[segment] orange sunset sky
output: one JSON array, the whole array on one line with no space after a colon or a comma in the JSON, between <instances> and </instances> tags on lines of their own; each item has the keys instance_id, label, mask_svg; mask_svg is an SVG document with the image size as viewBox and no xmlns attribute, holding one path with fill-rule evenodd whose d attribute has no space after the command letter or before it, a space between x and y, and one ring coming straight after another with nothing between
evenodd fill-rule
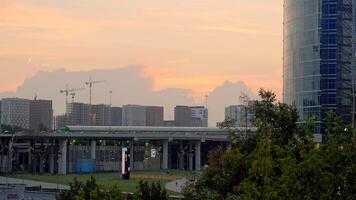
<instances>
[{"instance_id":1,"label":"orange sunset sky","mask_svg":"<svg viewBox=\"0 0 356 200\"><path fill-rule=\"evenodd\" d=\"M199 99L226 80L235 81L242 80L254 91L261 87L273 89L281 100L282 84L282 29L283 1L278 0L134 0L0 0L0 92L13 91L26 79L40 70L49 71L64 67L68 71L74 71L122 67L139 64L146 66L143 75L151 77L155 82L154 90L169 87L192 88L195 97Z\"/></svg>"}]
</instances>

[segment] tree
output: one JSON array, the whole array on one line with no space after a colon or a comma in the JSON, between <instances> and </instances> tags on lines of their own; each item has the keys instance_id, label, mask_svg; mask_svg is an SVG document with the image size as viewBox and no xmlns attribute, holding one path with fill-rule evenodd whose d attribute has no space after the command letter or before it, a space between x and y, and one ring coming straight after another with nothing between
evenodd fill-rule
<instances>
[{"instance_id":1,"label":"tree","mask_svg":"<svg viewBox=\"0 0 356 200\"><path fill-rule=\"evenodd\" d=\"M146 180L145 182L141 180L139 183L138 187L137 185L137 190L134 195L134 198L137 200L168 200L168 196L165 189L162 189L160 183L156 183L152 182L150 185Z\"/></svg>"},{"instance_id":2,"label":"tree","mask_svg":"<svg viewBox=\"0 0 356 200\"><path fill-rule=\"evenodd\" d=\"M213 149L209 155L208 166L196 182L191 184L182 191L186 199L257 199L261 200L270 199L353 199L356 192L356 138L350 126L345 126L342 121L332 113L327 114L327 140L320 144L313 142L314 124L314 118L310 120L302 126L297 126L298 114L294 107L280 103L276 103L276 97L273 92L261 89L259 93L262 100L255 103L255 114L257 129L256 134L246 138L237 136L238 131L230 127L225 127L232 131L233 146L230 151L224 152L219 149Z\"/></svg>"},{"instance_id":3,"label":"tree","mask_svg":"<svg viewBox=\"0 0 356 200\"><path fill-rule=\"evenodd\" d=\"M90 180L87 180L85 184L84 184L80 182L75 177L73 183L70 183L70 190L66 191L62 191L59 195L59 199L62 200L88 200L86 199L93 200L123 200L124 198L121 191L118 186L117 184L114 184L110 187L105 187L97 184L95 178L91 176Z\"/></svg>"},{"instance_id":4,"label":"tree","mask_svg":"<svg viewBox=\"0 0 356 200\"><path fill-rule=\"evenodd\" d=\"M246 93L242 92L240 96L239 97L240 103L244 106L244 110L245 126L245 133L247 133L248 126L249 122L247 121L249 121L248 117L249 111L249 103L251 99Z\"/></svg>"}]
</instances>

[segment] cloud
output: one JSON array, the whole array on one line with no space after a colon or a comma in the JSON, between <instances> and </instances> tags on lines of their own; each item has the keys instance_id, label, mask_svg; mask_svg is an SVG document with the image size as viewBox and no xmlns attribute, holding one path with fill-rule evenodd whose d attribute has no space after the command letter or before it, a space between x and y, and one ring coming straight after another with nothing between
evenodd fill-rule
<instances>
[{"instance_id":1,"label":"cloud","mask_svg":"<svg viewBox=\"0 0 356 200\"><path fill-rule=\"evenodd\" d=\"M65 88L68 83L70 88L78 88L85 87L85 83L91 76L93 80L105 80L105 83L98 84L93 87L93 103L109 103L109 90L113 91L112 99L113 105L120 106L125 104L162 105L168 108L178 104L190 104L194 101L191 95L190 89L169 88L157 91L153 91L154 82L150 77L141 76L145 69L143 66L129 66L129 67L109 69L105 69L85 71L75 71L69 72L64 69L60 69L52 71L40 71L33 76L24 80L23 84L17 88L15 93L0 94L1 97L8 96L14 96L28 98L33 98L36 94L39 98L46 99L53 99L54 103L54 109L56 114L64 113L65 97L64 95L59 93L59 91ZM79 92L76 96L76 101L83 102L88 102L89 97L88 90Z\"/></svg>"},{"instance_id":2,"label":"cloud","mask_svg":"<svg viewBox=\"0 0 356 200\"><path fill-rule=\"evenodd\" d=\"M243 81L232 82L230 81L225 81L223 84L215 88L209 95L208 99L209 117L209 123L212 127L213 126L217 123L215 122L220 122L225 119L224 118L224 113L225 107L229 106L230 105L236 105L240 103L239 101L239 97L242 93L242 92L248 95L251 99L255 99L257 98L251 90L247 87Z\"/></svg>"},{"instance_id":3,"label":"cloud","mask_svg":"<svg viewBox=\"0 0 356 200\"><path fill-rule=\"evenodd\" d=\"M215 31L230 32L240 33L247 34L264 35L277 36L281 36L279 35L281 34L268 31L255 29L249 28L228 27L221 26L197 26L196 29L205 30Z\"/></svg>"},{"instance_id":4,"label":"cloud","mask_svg":"<svg viewBox=\"0 0 356 200\"><path fill-rule=\"evenodd\" d=\"M41 99L52 99L54 103L54 108L55 114L64 114L65 96L58 91L63 90L68 83L70 88L77 88L86 87L84 83L90 76L94 80L105 80L105 83L98 84L93 87L93 103L96 104L100 103L109 104L109 91L113 90L112 99L113 106L120 106L126 104L157 105L161 105L165 107L165 117L168 119L174 119L174 107L177 105L205 105L200 101L196 101L193 97L194 93L191 89L171 87L153 90L155 80L151 77L142 75L145 71L149 71L150 68L138 65L120 68L92 70L86 71L67 71L64 69L60 69L52 71L38 71L35 75L24 80L22 85L17 88L15 92L0 93L0 98L5 97L13 97L32 98L36 95ZM217 87L209 93L210 126L213 126L224 118L224 108L229 105L236 104L239 96L242 91L254 98L255 97L249 88L241 81L235 82L225 81L223 84ZM86 91L81 91L77 93L75 101L80 102L89 102L88 88ZM161 73L164 73L164 69Z\"/></svg>"}]
</instances>

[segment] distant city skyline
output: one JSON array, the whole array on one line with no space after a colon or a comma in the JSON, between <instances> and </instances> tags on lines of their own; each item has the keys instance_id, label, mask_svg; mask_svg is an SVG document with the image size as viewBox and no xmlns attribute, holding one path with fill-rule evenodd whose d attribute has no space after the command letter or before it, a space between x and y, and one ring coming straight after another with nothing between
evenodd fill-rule
<instances>
[{"instance_id":1,"label":"distant city skyline","mask_svg":"<svg viewBox=\"0 0 356 200\"><path fill-rule=\"evenodd\" d=\"M162 90L166 88L179 88L191 90L191 94L197 102L203 102L205 95L228 80L232 82L243 81L256 95L258 88L263 87L274 90L281 100L282 82L282 24L283 0L257 0L252 2L247 0L227 0L223 2L214 0L172 1L156 0L145 2L136 0L108 1L93 0L89 2L82 0L44 1L40 2L33 0L24 1L14 0L5 0L0 2L0 24L2 28L0 32L0 92L15 91L26 79L30 78L40 71L51 71L63 68L71 72L98 69L111 69L141 64L144 68L141 74L153 81L152 90Z\"/></svg>"},{"instance_id":2,"label":"distant city skyline","mask_svg":"<svg viewBox=\"0 0 356 200\"><path fill-rule=\"evenodd\" d=\"M68 72L63 69L50 72L40 72L25 81L15 92L3 93L0 92L0 98L9 97L18 97L32 99L36 97L39 99L49 99L53 100L54 115L60 115L65 113L65 104L66 98L64 93L59 92L66 88L67 83L69 88L77 88L86 87L86 90L77 91L74 100L76 102L89 103L89 92L84 83L88 80L90 76L95 80L106 80L105 82L94 86L92 93L92 104L109 104L111 99L112 106L121 106L127 104L152 105L164 106L165 119L174 119L174 107L177 105L187 105L191 106L200 105L205 105L206 102L195 101L191 94L191 90L178 88L168 88L160 90L155 90L151 89L154 83L150 78L141 76L142 71L144 70L144 66L129 66L129 67L106 70L105 69L88 71L74 72ZM243 81L234 82L226 81L208 93L209 122L210 126L215 126L216 122L224 121L224 108L229 105L239 104L239 96L243 91L253 99L257 98ZM72 101L71 96L68 96L68 102Z\"/></svg>"}]
</instances>

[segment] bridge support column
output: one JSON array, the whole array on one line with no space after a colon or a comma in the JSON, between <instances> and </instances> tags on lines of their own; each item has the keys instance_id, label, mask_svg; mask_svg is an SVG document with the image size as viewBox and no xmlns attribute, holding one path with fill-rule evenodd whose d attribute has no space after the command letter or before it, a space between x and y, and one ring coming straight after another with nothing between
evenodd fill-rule
<instances>
[{"instance_id":1,"label":"bridge support column","mask_svg":"<svg viewBox=\"0 0 356 200\"><path fill-rule=\"evenodd\" d=\"M13 162L13 142L11 141L9 141L8 157L8 168L7 172L12 172L13 170L13 164L12 166Z\"/></svg>"},{"instance_id":2,"label":"bridge support column","mask_svg":"<svg viewBox=\"0 0 356 200\"><path fill-rule=\"evenodd\" d=\"M227 142L226 147L226 148L228 151L231 150L232 146L232 143L231 142Z\"/></svg>"},{"instance_id":3,"label":"bridge support column","mask_svg":"<svg viewBox=\"0 0 356 200\"><path fill-rule=\"evenodd\" d=\"M97 145L96 139L95 141L94 139L90 141L90 157L92 160L96 160L96 143Z\"/></svg>"},{"instance_id":4,"label":"bridge support column","mask_svg":"<svg viewBox=\"0 0 356 200\"><path fill-rule=\"evenodd\" d=\"M194 154L193 153L189 153L188 155L189 161L189 171L193 171L194 167L194 163L193 160Z\"/></svg>"},{"instance_id":5,"label":"bridge support column","mask_svg":"<svg viewBox=\"0 0 356 200\"><path fill-rule=\"evenodd\" d=\"M196 171L200 171L201 169L201 142L199 141L195 143L195 169Z\"/></svg>"},{"instance_id":6,"label":"bridge support column","mask_svg":"<svg viewBox=\"0 0 356 200\"><path fill-rule=\"evenodd\" d=\"M168 169L168 155L169 141L167 140L163 140L163 158L162 169L164 170Z\"/></svg>"},{"instance_id":7,"label":"bridge support column","mask_svg":"<svg viewBox=\"0 0 356 200\"><path fill-rule=\"evenodd\" d=\"M60 147L60 156L58 164L59 164L59 174L62 175L66 175L67 173L67 140L63 140L62 142L61 140Z\"/></svg>"},{"instance_id":8,"label":"bridge support column","mask_svg":"<svg viewBox=\"0 0 356 200\"><path fill-rule=\"evenodd\" d=\"M50 154L49 157L49 170L50 174L54 174L55 169L54 164L54 154Z\"/></svg>"},{"instance_id":9,"label":"bridge support column","mask_svg":"<svg viewBox=\"0 0 356 200\"><path fill-rule=\"evenodd\" d=\"M193 160L194 156L193 151L193 144L191 143L189 143L189 147L188 160L189 164L188 162L189 167L189 171L193 171L194 167L194 163Z\"/></svg>"},{"instance_id":10,"label":"bridge support column","mask_svg":"<svg viewBox=\"0 0 356 200\"><path fill-rule=\"evenodd\" d=\"M134 141L133 139L130 143L130 171L133 171L134 169Z\"/></svg>"},{"instance_id":11,"label":"bridge support column","mask_svg":"<svg viewBox=\"0 0 356 200\"><path fill-rule=\"evenodd\" d=\"M40 174L43 174L44 172L44 161L43 163L44 159L44 157L45 156L41 155L39 157L39 166Z\"/></svg>"}]
</instances>

